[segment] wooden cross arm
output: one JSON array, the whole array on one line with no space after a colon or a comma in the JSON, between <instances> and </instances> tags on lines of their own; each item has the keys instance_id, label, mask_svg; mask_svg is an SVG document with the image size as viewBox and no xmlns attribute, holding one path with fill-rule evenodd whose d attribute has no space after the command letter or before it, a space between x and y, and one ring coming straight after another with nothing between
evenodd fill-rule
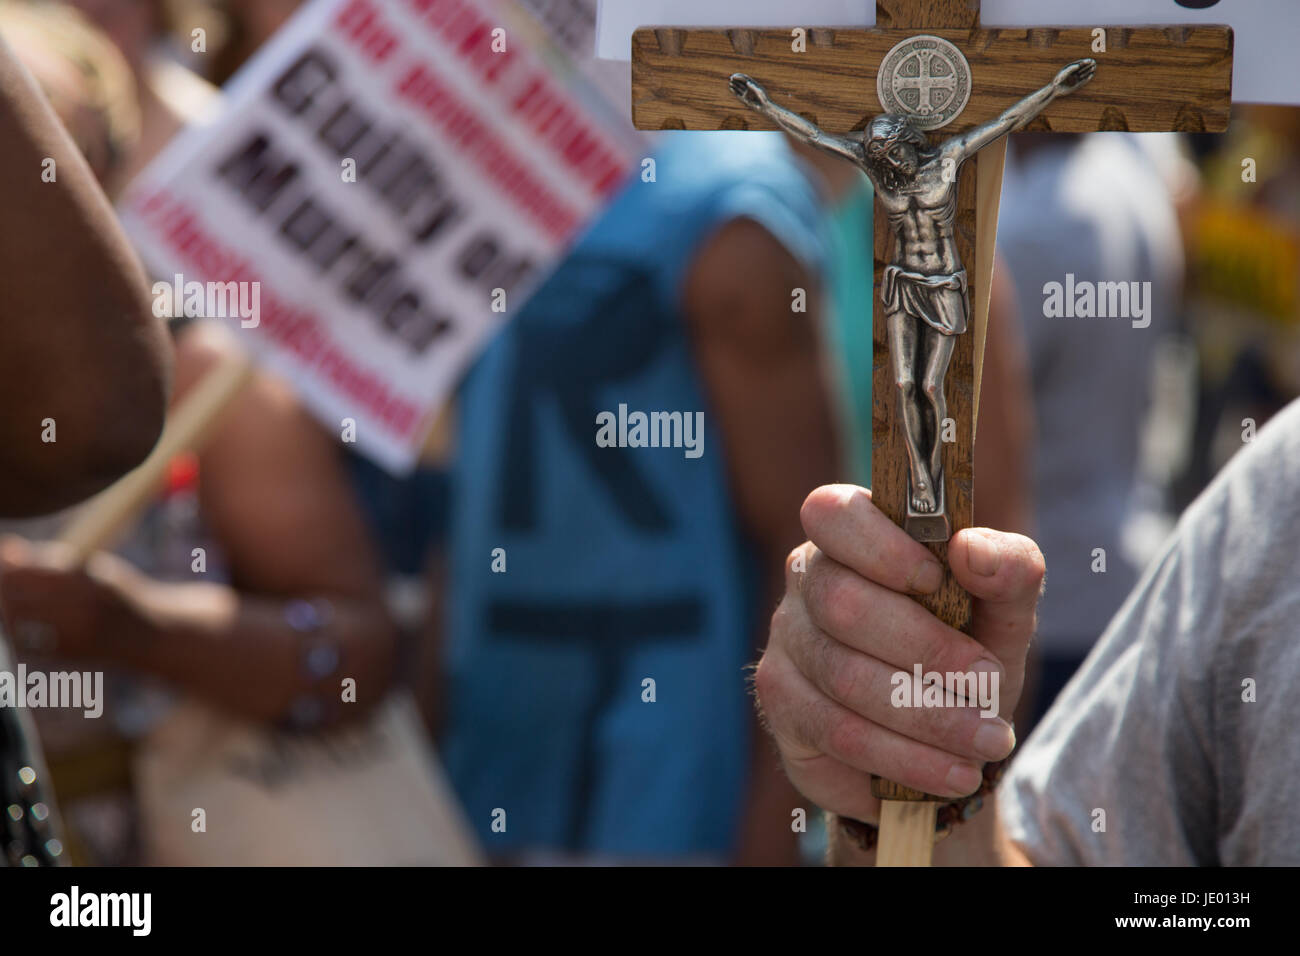
<instances>
[{"instance_id":1,"label":"wooden cross arm","mask_svg":"<svg viewBox=\"0 0 1300 956\"><path fill-rule=\"evenodd\" d=\"M1106 52L1094 52L1093 28L853 29L809 29L805 52L793 52L791 30L638 29L632 38L633 122L640 129L775 129L766 119L741 105L729 92L725 79L735 72L749 73L783 104L832 134L860 130L882 110L876 95L876 68L897 42L922 32L948 39L964 51L972 72L972 93L964 112L941 130L945 138L991 120L1028 91L1047 84L1065 63L1090 56L1099 62L1096 78L1086 87L1056 101L1026 129L1083 133L1097 130L1219 132L1228 126L1231 96L1233 31L1224 25L1170 27L1105 27Z\"/></svg>"}]
</instances>

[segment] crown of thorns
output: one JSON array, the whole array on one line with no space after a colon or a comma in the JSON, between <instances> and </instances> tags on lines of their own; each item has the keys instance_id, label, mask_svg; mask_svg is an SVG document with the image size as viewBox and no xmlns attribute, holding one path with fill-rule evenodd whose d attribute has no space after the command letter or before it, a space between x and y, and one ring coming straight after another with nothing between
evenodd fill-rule
<instances>
[{"instance_id":1,"label":"crown of thorns","mask_svg":"<svg viewBox=\"0 0 1300 956\"><path fill-rule=\"evenodd\" d=\"M913 126L906 117L898 114L884 114L874 118L867 127L867 138L866 147L869 154L874 158L882 157L898 142L910 143L919 149L927 148L929 144L925 134Z\"/></svg>"}]
</instances>

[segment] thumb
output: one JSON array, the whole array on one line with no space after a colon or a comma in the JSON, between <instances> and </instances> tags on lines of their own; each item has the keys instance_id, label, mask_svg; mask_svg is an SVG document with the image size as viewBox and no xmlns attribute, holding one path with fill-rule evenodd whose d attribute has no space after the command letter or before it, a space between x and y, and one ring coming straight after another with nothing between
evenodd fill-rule
<instances>
[{"instance_id":1,"label":"thumb","mask_svg":"<svg viewBox=\"0 0 1300 956\"><path fill-rule=\"evenodd\" d=\"M1045 574L1045 561L1036 543L1023 535L980 528L960 530L949 544L948 559L957 582L975 598L973 605L972 636L991 651L1006 665L1017 665L1022 661L1035 627L1036 610Z\"/></svg>"}]
</instances>

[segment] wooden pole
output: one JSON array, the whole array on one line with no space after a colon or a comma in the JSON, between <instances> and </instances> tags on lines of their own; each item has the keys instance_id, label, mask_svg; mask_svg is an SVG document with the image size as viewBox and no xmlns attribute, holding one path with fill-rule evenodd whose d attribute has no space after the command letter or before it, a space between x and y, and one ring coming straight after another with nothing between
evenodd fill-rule
<instances>
[{"instance_id":1,"label":"wooden pole","mask_svg":"<svg viewBox=\"0 0 1300 956\"><path fill-rule=\"evenodd\" d=\"M60 535L60 540L69 546L73 565L80 566L96 551L105 548L145 507L164 481L168 465L180 452L197 450L208 438L223 414L254 373L255 366L247 355L240 351L228 355L199 382L168 416L162 435L154 449L142 464L83 505Z\"/></svg>"},{"instance_id":2,"label":"wooden pole","mask_svg":"<svg viewBox=\"0 0 1300 956\"><path fill-rule=\"evenodd\" d=\"M1006 138L980 152L976 172L975 226L974 315L971 350L972 397L969 429L972 452L977 425L981 375L987 332L998 213L1006 147ZM873 790L882 800L877 866L929 866L939 804L927 795L884 781L874 781ZM968 627L970 612L969 598L955 600L951 598L935 611L947 623L962 630ZM973 490L973 486L965 492L971 506L966 520L953 529L968 525L973 509Z\"/></svg>"},{"instance_id":3,"label":"wooden pole","mask_svg":"<svg viewBox=\"0 0 1300 956\"><path fill-rule=\"evenodd\" d=\"M986 332L993 243L980 234L997 227L980 221L978 187L984 184L986 200L994 181L1000 187L1000 163L983 152L967 162L959 181L955 230L960 261L973 266L968 289L975 309L970 334L958 337L944 382L949 414L955 426L955 441L944 449L943 491L952 533L971 525L973 512L973 460L974 418ZM900 526L904 525L908 479L907 457L885 321L878 300L873 313L873 417L872 502ZM879 778L872 778L872 793L882 801L876 866L930 866L939 801L935 796ZM978 24L978 4L973 10L962 0L896 0L877 3L877 25L921 32L931 29L972 29ZM937 594L919 599L925 607L954 629L969 631L972 601L947 568L947 541L926 543L946 572L943 584ZM894 239L887 212L876 202L874 260L877 290L886 265L894 260Z\"/></svg>"}]
</instances>

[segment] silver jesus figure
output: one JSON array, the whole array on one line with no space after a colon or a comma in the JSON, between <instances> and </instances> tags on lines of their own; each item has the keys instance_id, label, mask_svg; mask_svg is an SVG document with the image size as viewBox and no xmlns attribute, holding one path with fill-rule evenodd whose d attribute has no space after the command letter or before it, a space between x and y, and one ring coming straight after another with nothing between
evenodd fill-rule
<instances>
[{"instance_id":1,"label":"silver jesus figure","mask_svg":"<svg viewBox=\"0 0 1300 956\"><path fill-rule=\"evenodd\" d=\"M969 315L966 272L961 262L954 233L959 171L965 160L1000 137L1024 127L1058 97L1076 91L1094 76L1097 64L1093 59L1080 59L1063 68L1050 83L1016 103L992 121L931 147L926 135L904 115L886 114L874 117L863 134L840 136L829 134L770 99L763 87L743 73L730 76L730 89L747 106L768 117L791 135L821 150L850 161L866 173L887 213L896 240L894 259L884 270L879 294L888 327L892 363L902 411L909 462L909 514L934 515L945 529L941 428L947 415L944 380L957 336L967 330ZM921 540L946 540L932 527Z\"/></svg>"}]
</instances>

